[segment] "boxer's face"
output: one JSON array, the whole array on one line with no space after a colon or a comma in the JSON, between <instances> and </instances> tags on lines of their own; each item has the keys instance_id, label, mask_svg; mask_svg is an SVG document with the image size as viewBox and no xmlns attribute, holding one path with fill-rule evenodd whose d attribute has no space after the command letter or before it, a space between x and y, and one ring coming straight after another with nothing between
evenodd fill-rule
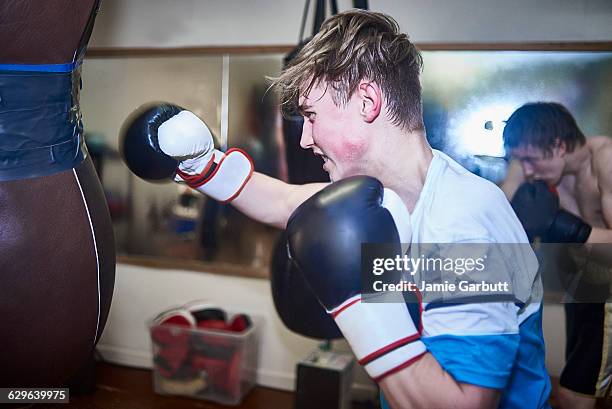
<instances>
[{"instance_id":1,"label":"boxer's face","mask_svg":"<svg viewBox=\"0 0 612 409\"><path fill-rule=\"evenodd\" d=\"M306 149L312 149L315 154L322 157L324 161L323 169L328 173L332 181L359 174L367 174L365 167L367 163L364 157L368 147L368 140L364 131L363 121L359 113L360 102L354 95L345 106L336 106L331 96L331 92L327 91L324 84L313 88L307 95L301 96L299 100L300 110L304 117L304 121L300 145Z\"/></svg>"},{"instance_id":2,"label":"boxer's face","mask_svg":"<svg viewBox=\"0 0 612 409\"><path fill-rule=\"evenodd\" d=\"M560 182L565 164L564 159L565 150L562 146L553 148L552 155L546 155L542 149L530 145L517 147L511 150L511 156L520 161L526 180L542 180L551 185L555 186Z\"/></svg>"}]
</instances>

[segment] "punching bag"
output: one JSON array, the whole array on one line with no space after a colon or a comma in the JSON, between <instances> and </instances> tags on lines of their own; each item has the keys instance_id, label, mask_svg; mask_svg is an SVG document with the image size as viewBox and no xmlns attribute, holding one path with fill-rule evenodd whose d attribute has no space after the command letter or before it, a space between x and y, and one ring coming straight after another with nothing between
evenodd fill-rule
<instances>
[{"instance_id":1,"label":"punching bag","mask_svg":"<svg viewBox=\"0 0 612 409\"><path fill-rule=\"evenodd\" d=\"M102 188L84 143L79 97L82 60L99 5L99 0L21 0L0 2L0 104L0 315L0 335L0 387L55 387L63 385L90 357L104 327L110 306L115 275L115 251L112 225Z\"/></svg>"}]
</instances>

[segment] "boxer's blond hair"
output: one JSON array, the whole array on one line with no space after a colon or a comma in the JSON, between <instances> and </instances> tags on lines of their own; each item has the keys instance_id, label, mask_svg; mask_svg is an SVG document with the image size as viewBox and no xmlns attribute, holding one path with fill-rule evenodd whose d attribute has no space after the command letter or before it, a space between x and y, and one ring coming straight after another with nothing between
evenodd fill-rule
<instances>
[{"instance_id":1,"label":"boxer's blond hair","mask_svg":"<svg viewBox=\"0 0 612 409\"><path fill-rule=\"evenodd\" d=\"M346 104L362 79L374 81L381 88L392 123L410 131L424 129L422 114L421 87L419 77L423 66L422 58L418 50L409 40L406 34L400 33L398 23L391 17L381 13L359 10L351 10L336 15L326 20L318 33L304 46L283 71L278 78L273 79L275 85L279 88L283 113L293 113L300 95L307 95L313 87L322 84L326 86L335 104L341 106Z\"/></svg>"}]
</instances>

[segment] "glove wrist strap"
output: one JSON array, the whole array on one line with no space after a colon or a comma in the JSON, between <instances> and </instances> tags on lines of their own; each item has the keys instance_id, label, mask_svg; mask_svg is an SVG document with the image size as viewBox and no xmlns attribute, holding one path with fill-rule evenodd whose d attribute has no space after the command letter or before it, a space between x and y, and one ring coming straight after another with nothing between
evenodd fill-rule
<instances>
[{"instance_id":1,"label":"glove wrist strap","mask_svg":"<svg viewBox=\"0 0 612 409\"><path fill-rule=\"evenodd\" d=\"M341 305L328 312L332 315L336 323L349 343L359 362L373 379L377 382L417 361L425 354L426 348L405 304L398 302L364 302L359 294L347 300Z\"/></svg>"},{"instance_id":2,"label":"glove wrist strap","mask_svg":"<svg viewBox=\"0 0 612 409\"><path fill-rule=\"evenodd\" d=\"M242 149L233 148L224 153L216 149L210 160L199 174L189 174L177 168L177 176L181 179L189 186L219 201L226 203L231 201L238 196L252 175L254 168L252 160Z\"/></svg>"}]
</instances>

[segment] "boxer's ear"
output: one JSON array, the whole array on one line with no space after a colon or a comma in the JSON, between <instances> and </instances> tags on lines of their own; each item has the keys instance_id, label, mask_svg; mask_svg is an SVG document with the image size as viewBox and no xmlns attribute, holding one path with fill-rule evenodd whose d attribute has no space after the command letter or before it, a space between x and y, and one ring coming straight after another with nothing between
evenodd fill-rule
<instances>
[{"instance_id":1,"label":"boxer's ear","mask_svg":"<svg viewBox=\"0 0 612 409\"><path fill-rule=\"evenodd\" d=\"M357 88L357 96L359 97L361 106L360 113L365 122L372 123L380 114L382 106L382 93L380 88L377 83L367 80L361 80Z\"/></svg>"}]
</instances>

